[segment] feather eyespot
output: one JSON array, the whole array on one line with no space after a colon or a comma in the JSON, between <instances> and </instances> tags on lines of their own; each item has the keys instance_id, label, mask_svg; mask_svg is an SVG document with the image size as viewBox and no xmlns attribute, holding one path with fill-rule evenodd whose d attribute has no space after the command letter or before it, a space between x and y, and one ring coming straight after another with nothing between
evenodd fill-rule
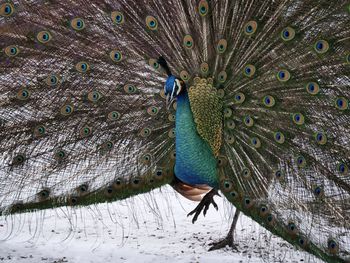
<instances>
[{"instance_id":1,"label":"feather eyespot","mask_svg":"<svg viewBox=\"0 0 350 263\"><path fill-rule=\"evenodd\" d=\"M111 141L108 141L104 142L100 147L100 151L101 149L102 153L105 153L111 151L114 147L114 143Z\"/></svg>"},{"instance_id":2,"label":"feather eyespot","mask_svg":"<svg viewBox=\"0 0 350 263\"><path fill-rule=\"evenodd\" d=\"M317 143L321 145L325 145L327 142L327 137L325 133L321 132L316 132L314 136Z\"/></svg>"},{"instance_id":3,"label":"feather eyespot","mask_svg":"<svg viewBox=\"0 0 350 263\"><path fill-rule=\"evenodd\" d=\"M48 189L44 189L42 190L38 193L37 194L38 197L40 201L43 201L49 198L50 194L50 190Z\"/></svg>"},{"instance_id":4,"label":"feather eyespot","mask_svg":"<svg viewBox=\"0 0 350 263\"><path fill-rule=\"evenodd\" d=\"M44 135L45 135L46 131L45 127L42 125L40 125L34 128L34 136L36 137L40 137Z\"/></svg>"},{"instance_id":5,"label":"feather eyespot","mask_svg":"<svg viewBox=\"0 0 350 263\"><path fill-rule=\"evenodd\" d=\"M47 85L52 87L56 86L59 82L59 77L53 74L51 75L49 75L45 80L45 81Z\"/></svg>"},{"instance_id":6,"label":"feather eyespot","mask_svg":"<svg viewBox=\"0 0 350 263\"><path fill-rule=\"evenodd\" d=\"M4 3L0 5L0 15L4 17L8 17L12 15L14 13L15 9L12 3Z\"/></svg>"},{"instance_id":7,"label":"feather eyespot","mask_svg":"<svg viewBox=\"0 0 350 263\"><path fill-rule=\"evenodd\" d=\"M142 155L140 159L140 160L143 164L148 165L151 163L152 159L152 155L148 153L147 153L143 155Z\"/></svg>"},{"instance_id":8,"label":"feather eyespot","mask_svg":"<svg viewBox=\"0 0 350 263\"><path fill-rule=\"evenodd\" d=\"M329 49L329 43L325 40L319 40L315 43L314 48L314 50L319 54L325 54Z\"/></svg>"},{"instance_id":9,"label":"feather eyespot","mask_svg":"<svg viewBox=\"0 0 350 263\"><path fill-rule=\"evenodd\" d=\"M149 29L153 31L157 30L158 28L158 22L156 18L152 16L147 16L146 19L146 24Z\"/></svg>"},{"instance_id":10,"label":"feather eyespot","mask_svg":"<svg viewBox=\"0 0 350 263\"><path fill-rule=\"evenodd\" d=\"M233 182L229 180L226 180L222 181L222 190L225 192L230 192L233 188Z\"/></svg>"},{"instance_id":11,"label":"feather eyespot","mask_svg":"<svg viewBox=\"0 0 350 263\"><path fill-rule=\"evenodd\" d=\"M92 133L92 128L87 126L86 126L82 128L81 128L79 132L80 136L83 138L90 136Z\"/></svg>"},{"instance_id":12,"label":"feather eyespot","mask_svg":"<svg viewBox=\"0 0 350 263\"><path fill-rule=\"evenodd\" d=\"M89 71L90 69L90 67L88 63L83 61L79 62L78 62L75 67L77 71L81 73L85 73Z\"/></svg>"},{"instance_id":13,"label":"feather eyespot","mask_svg":"<svg viewBox=\"0 0 350 263\"><path fill-rule=\"evenodd\" d=\"M141 128L140 135L145 138L149 136L150 136L151 132L152 131L148 128L143 128L142 130Z\"/></svg>"},{"instance_id":14,"label":"feather eyespot","mask_svg":"<svg viewBox=\"0 0 350 263\"><path fill-rule=\"evenodd\" d=\"M20 165L24 163L26 159L25 155L23 154L20 154L16 155L13 159L12 164L15 165Z\"/></svg>"},{"instance_id":15,"label":"feather eyespot","mask_svg":"<svg viewBox=\"0 0 350 263\"><path fill-rule=\"evenodd\" d=\"M226 118L230 118L232 115L232 110L229 108L225 108L224 111L224 117Z\"/></svg>"},{"instance_id":16,"label":"feather eyespot","mask_svg":"<svg viewBox=\"0 0 350 263\"><path fill-rule=\"evenodd\" d=\"M158 114L159 110L158 108L154 106L150 106L147 110L147 113L152 116L154 116Z\"/></svg>"},{"instance_id":17,"label":"feather eyespot","mask_svg":"<svg viewBox=\"0 0 350 263\"><path fill-rule=\"evenodd\" d=\"M235 94L234 98L234 102L237 104L242 104L245 100L245 95L243 93L239 92L240 93Z\"/></svg>"},{"instance_id":18,"label":"feather eyespot","mask_svg":"<svg viewBox=\"0 0 350 263\"><path fill-rule=\"evenodd\" d=\"M294 39L295 35L295 30L291 27L287 27L282 30L281 35L282 40L286 41L286 42L291 40Z\"/></svg>"},{"instance_id":19,"label":"feather eyespot","mask_svg":"<svg viewBox=\"0 0 350 263\"><path fill-rule=\"evenodd\" d=\"M89 101L95 103L99 101L102 97L101 93L100 93L97 91L92 91L88 93L87 97Z\"/></svg>"},{"instance_id":20,"label":"feather eyespot","mask_svg":"<svg viewBox=\"0 0 350 263\"><path fill-rule=\"evenodd\" d=\"M249 179L251 176L251 172L248 168L244 168L241 173L242 177L245 179Z\"/></svg>"},{"instance_id":21,"label":"feather eyespot","mask_svg":"<svg viewBox=\"0 0 350 263\"><path fill-rule=\"evenodd\" d=\"M29 99L30 98L30 94L29 90L28 90L24 88L25 89L20 89L17 93L17 99L24 101Z\"/></svg>"},{"instance_id":22,"label":"feather eyespot","mask_svg":"<svg viewBox=\"0 0 350 263\"><path fill-rule=\"evenodd\" d=\"M299 236L298 241L298 245L303 248L306 248L308 244L308 240L303 236Z\"/></svg>"},{"instance_id":23,"label":"feather eyespot","mask_svg":"<svg viewBox=\"0 0 350 263\"><path fill-rule=\"evenodd\" d=\"M246 116L244 116L243 119L243 123L248 127L252 127L254 125L254 121L252 117L248 115Z\"/></svg>"},{"instance_id":24,"label":"feather eyespot","mask_svg":"<svg viewBox=\"0 0 350 263\"><path fill-rule=\"evenodd\" d=\"M298 168L304 168L306 165L306 161L305 157L301 156L298 156L296 162L297 160L297 164Z\"/></svg>"},{"instance_id":25,"label":"feather eyespot","mask_svg":"<svg viewBox=\"0 0 350 263\"><path fill-rule=\"evenodd\" d=\"M51 33L48 31L42 31L38 33L36 37L39 42L45 44L49 42L52 38Z\"/></svg>"},{"instance_id":26,"label":"feather eyespot","mask_svg":"<svg viewBox=\"0 0 350 263\"><path fill-rule=\"evenodd\" d=\"M287 226L287 228L288 232L292 235L296 235L298 233L298 229L295 223L293 222L289 222Z\"/></svg>"},{"instance_id":27,"label":"feather eyespot","mask_svg":"<svg viewBox=\"0 0 350 263\"><path fill-rule=\"evenodd\" d=\"M316 186L315 188L314 186L313 192L316 197L322 197L324 193L323 188L320 186Z\"/></svg>"},{"instance_id":28,"label":"feather eyespot","mask_svg":"<svg viewBox=\"0 0 350 263\"><path fill-rule=\"evenodd\" d=\"M244 27L244 33L248 36L249 36L253 35L256 31L258 26L257 22L252 20L247 23L246 24Z\"/></svg>"},{"instance_id":29,"label":"feather eyespot","mask_svg":"<svg viewBox=\"0 0 350 263\"><path fill-rule=\"evenodd\" d=\"M336 108L343 111L344 109L345 111L348 107L348 101L347 99L343 97L340 97L336 99L335 104Z\"/></svg>"},{"instance_id":30,"label":"feather eyespot","mask_svg":"<svg viewBox=\"0 0 350 263\"><path fill-rule=\"evenodd\" d=\"M227 40L225 39L220 39L217 45L217 48L216 49L219 54L222 54L226 51L227 47Z\"/></svg>"},{"instance_id":31,"label":"feather eyespot","mask_svg":"<svg viewBox=\"0 0 350 263\"><path fill-rule=\"evenodd\" d=\"M218 167L222 167L227 165L228 161L227 157L223 155L219 155L217 158L217 165Z\"/></svg>"},{"instance_id":32,"label":"feather eyespot","mask_svg":"<svg viewBox=\"0 0 350 263\"><path fill-rule=\"evenodd\" d=\"M209 64L205 62L203 62L202 64L201 62L200 68L202 73L206 74L207 72L208 74L209 68Z\"/></svg>"},{"instance_id":33,"label":"feather eyespot","mask_svg":"<svg viewBox=\"0 0 350 263\"><path fill-rule=\"evenodd\" d=\"M277 74L277 79L281 82L287 82L291 77L290 73L288 72L290 71L284 70L280 70Z\"/></svg>"},{"instance_id":34,"label":"feather eyespot","mask_svg":"<svg viewBox=\"0 0 350 263\"><path fill-rule=\"evenodd\" d=\"M118 11L113 11L111 14L111 18L114 24L119 25L123 24L124 22L124 17L123 13L122 13Z\"/></svg>"},{"instance_id":35,"label":"feather eyespot","mask_svg":"<svg viewBox=\"0 0 350 263\"><path fill-rule=\"evenodd\" d=\"M249 64L245 66L243 70L243 74L247 77L253 77L256 71L256 67L253 65Z\"/></svg>"},{"instance_id":36,"label":"feather eyespot","mask_svg":"<svg viewBox=\"0 0 350 263\"><path fill-rule=\"evenodd\" d=\"M235 127L236 126L234 121L232 120L228 120L226 123L226 127L231 130L233 130Z\"/></svg>"},{"instance_id":37,"label":"feather eyespot","mask_svg":"<svg viewBox=\"0 0 350 263\"><path fill-rule=\"evenodd\" d=\"M20 51L18 47L14 45L11 45L7 47L4 50L5 54L9 57L14 57L18 55Z\"/></svg>"},{"instance_id":38,"label":"feather eyespot","mask_svg":"<svg viewBox=\"0 0 350 263\"><path fill-rule=\"evenodd\" d=\"M185 37L183 39L183 43L184 47L188 49L192 49L194 45L193 39L191 35L185 35Z\"/></svg>"},{"instance_id":39,"label":"feather eyespot","mask_svg":"<svg viewBox=\"0 0 350 263\"><path fill-rule=\"evenodd\" d=\"M226 140L228 144L233 144L235 141L235 137L230 135L226 137Z\"/></svg>"},{"instance_id":40,"label":"feather eyespot","mask_svg":"<svg viewBox=\"0 0 350 263\"><path fill-rule=\"evenodd\" d=\"M71 115L74 111L74 107L72 105L68 104L67 104L63 106L60 111L61 115L66 116L67 116Z\"/></svg>"},{"instance_id":41,"label":"feather eyespot","mask_svg":"<svg viewBox=\"0 0 350 263\"><path fill-rule=\"evenodd\" d=\"M248 209L252 208L254 204L254 199L253 201L250 197L247 197L243 198L243 206L247 209Z\"/></svg>"},{"instance_id":42,"label":"feather eyespot","mask_svg":"<svg viewBox=\"0 0 350 263\"><path fill-rule=\"evenodd\" d=\"M124 91L129 94L134 94L136 91L137 90L135 86L130 84L126 84L124 87Z\"/></svg>"},{"instance_id":43,"label":"feather eyespot","mask_svg":"<svg viewBox=\"0 0 350 263\"><path fill-rule=\"evenodd\" d=\"M348 167L345 163L341 162L337 165L337 171L342 175L343 175L347 174L349 169L348 168Z\"/></svg>"},{"instance_id":44,"label":"feather eyespot","mask_svg":"<svg viewBox=\"0 0 350 263\"><path fill-rule=\"evenodd\" d=\"M320 90L319 88L319 84L315 82L310 82L306 85L306 89L308 93L312 95L316 95L318 94Z\"/></svg>"},{"instance_id":45,"label":"feather eyespot","mask_svg":"<svg viewBox=\"0 0 350 263\"><path fill-rule=\"evenodd\" d=\"M83 19L81 18L75 18L71 20L70 23L71 26L74 30L79 31L83 30L85 27L85 23Z\"/></svg>"},{"instance_id":46,"label":"feather eyespot","mask_svg":"<svg viewBox=\"0 0 350 263\"><path fill-rule=\"evenodd\" d=\"M350 53L346 55L345 60L347 64L350 64Z\"/></svg>"},{"instance_id":47,"label":"feather eyespot","mask_svg":"<svg viewBox=\"0 0 350 263\"><path fill-rule=\"evenodd\" d=\"M121 61L123 57L121 52L117 50L112 50L109 55L112 61L115 62L119 62Z\"/></svg>"},{"instance_id":48,"label":"feather eyespot","mask_svg":"<svg viewBox=\"0 0 350 263\"><path fill-rule=\"evenodd\" d=\"M277 143L282 144L285 142L285 137L283 133L278 131L279 132L275 132L274 134L274 138Z\"/></svg>"},{"instance_id":49,"label":"feather eyespot","mask_svg":"<svg viewBox=\"0 0 350 263\"><path fill-rule=\"evenodd\" d=\"M235 191L231 191L230 193L229 191L229 196L234 200L238 198L239 196L239 194Z\"/></svg>"},{"instance_id":50,"label":"feather eyespot","mask_svg":"<svg viewBox=\"0 0 350 263\"><path fill-rule=\"evenodd\" d=\"M262 101L264 105L264 106L269 107L269 108L274 106L275 105L275 101L274 97L270 96L271 95L266 95L263 99Z\"/></svg>"},{"instance_id":51,"label":"feather eyespot","mask_svg":"<svg viewBox=\"0 0 350 263\"><path fill-rule=\"evenodd\" d=\"M169 138L175 138L175 129L173 128L169 130L168 135Z\"/></svg>"},{"instance_id":52,"label":"feather eyespot","mask_svg":"<svg viewBox=\"0 0 350 263\"><path fill-rule=\"evenodd\" d=\"M292 115L292 119L295 124L301 126L299 125L303 125L305 121L305 120L304 116L300 113L296 113Z\"/></svg>"},{"instance_id":53,"label":"feather eyespot","mask_svg":"<svg viewBox=\"0 0 350 263\"><path fill-rule=\"evenodd\" d=\"M224 83L226 81L227 77L227 73L225 71L221 71L218 75L218 79L219 83Z\"/></svg>"},{"instance_id":54,"label":"feather eyespot","mask_svg":"<svg viewBox=\"0 0 350 263\"><path fill-rule=\"evenodd\" d=\"M275 180L276 179L280 181L284 178L283 174L281 170L276 170L274 173Z\"/></svg>"},{"instance_id":55,"label":"feather eyespot","mask_svg":"<svg viewBox=\"0 0 350 263\"><path fill-rule=\"evenodd\" d=\"M209 5L207 1L205 0L201 0L199 3L198 8L199 14L204 17L205 16L208 14L209 10Z\"/></svg>"},{"instance_id":56,"label":"feather eyespot","mask_svg":"<svg viewBox=\"0 0 350 263\"><path fill-rule=\"evenodd\" d=\"M175 114L170 114L168 115L168 119L170 122L174 122L176 118Z\"/></svg>"},{"instance_id":57,"label":"feather eyespot","mask_svg":"<svg viewBox=\"0 0 350 263\"><path fill-rule=\"evenodd\" d=\"M61 161L65 159L67 155L65 151L63 150L58 150L57 152L56 150L54 157L55 155L55 159L58 161Z\"/></svg>"},{"instance_id":58,"label":"feather eyespot","mask_svg":"<svg viewBox=\"0 0 350 263\"><path fill-rule=\"evenodd\" d=\"M259 215L263 217L267 216L267 215L269 212L269 208L265 205L261 205L259 211Z\"/></svg>"},{"instance_id":59,"label":"feather eyespot","mask_svg":"<svg viewBox=\"0 0 350 263\"><path fill-rule=\"evenodd\" d=\"M337 254L339 250L339 246L337 242L333 239L329 239L327 242L327 245L329 253L333 254Z\"/></svg>"},{"instance_id":60,"label":"feather eyespot","mask_svg":"<svg viewBox=\"0 0 350 263\"><path fill-rule=\"evenodd\" d=\"M180 78L185 82L186 82L190 79L190 75L189 74L186 70L182 70L180 73Z\"/></svg>"},{"instance_id":61,"label":"feather eyespot","mask_svg":"<svg viewBox=\"0 0 350 263\"><path fill-rule=\"evenodd\" d=\"M149 59L148 62L149 66L150 66L155 69L158 70L160 65L159 64L156 59Z\"/></svg>"},{"instance_id":62,"label":"feather eyespot","mask_svg":"<svg viewBox=\"0 0 350 263\"><path fill-rule=\"evenodd\" d=\"M107 116L108 120L113 121L118 120L120 117L120 113L116 111L111 111L113 112L109 112Z\"/></svg>"},{"instance_id":63,"label":"feather eyespot","mask_svg":"<svg viewBox=\"0 0 350 263\"><path fill-rule=\"evenodd\" d=\"M261 142L259 138L255 137L254 137L252 138L251 138L250 142L253 147L257 149L261 147Z\"/></svg>"},{"instance_id":64,"label":"feather eyespot","mask_svg":"<svg viewBox=\"0 0 350 263\"><path fill-rule=\"evenodd\" d=\"M126 183L124 179L122 178L118 178L114 180L113 184L113 188L117 190L122 189L125 184Z\"/></svg>"}]
</instances>

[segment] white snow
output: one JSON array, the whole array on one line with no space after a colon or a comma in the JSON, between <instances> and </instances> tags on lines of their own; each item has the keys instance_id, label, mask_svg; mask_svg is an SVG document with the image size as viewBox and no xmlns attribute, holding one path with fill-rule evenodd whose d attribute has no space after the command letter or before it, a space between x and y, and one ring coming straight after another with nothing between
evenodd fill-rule
<instances>
[{"instance_id":1,"label":"white snow","mask_svg":"<svg viewBox=\"0 0 350 263\"><path fill-rule=\"evenodd\" d=\"M58 263L65 262L91 262L95 263L104 262L228 262L322 262L305 252L299 251L280 239L274 236L247 217L240 216L235 234L236 251L230 248L209 252L210 243L224 237L229 229L234 210L223 198L215 197L219 207L219 212L211 206L206 217L200 216L197 222L193 225L187 215L197 204L178 195L169 187L165 187L146 194L140 195L129 199L108 204L103 204L76 209L62 208L41 212L18 215L6 218L0 216L0 262Z\"/></svg>"}]
</instances>

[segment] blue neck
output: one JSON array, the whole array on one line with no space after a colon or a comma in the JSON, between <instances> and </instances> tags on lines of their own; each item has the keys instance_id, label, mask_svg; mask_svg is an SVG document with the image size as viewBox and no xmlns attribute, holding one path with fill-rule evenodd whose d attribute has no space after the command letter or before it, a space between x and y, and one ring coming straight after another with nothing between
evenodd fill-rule
<instances>
[{"instance_id":1,"label":"blue neck","mask_svg":"<svg viewBox=\"0 0 350 263\"><path fill-rule=\"evenodd\" d=\"M186 183L192 185L200 185L205 184L217 188L218 184L217 177L216 160L209 145L199 136L190 106L189 98L186 89L177 96L176 125L176 153L175 174L177 178Z\"/></svg>"}]
</instances>

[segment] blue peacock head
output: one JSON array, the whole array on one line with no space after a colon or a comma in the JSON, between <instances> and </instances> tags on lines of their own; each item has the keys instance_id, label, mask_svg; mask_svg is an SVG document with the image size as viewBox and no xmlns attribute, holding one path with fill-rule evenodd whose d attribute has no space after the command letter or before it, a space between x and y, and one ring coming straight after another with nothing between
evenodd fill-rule
<instances>
[{"instance_id":1,"label":"blue peacock head","mask_svg":"<svg viewBox=\"0 0 350 263\"><path fill-rule=\"evenodd\" d=\"M166 61L163 57L159 57L157 61L160 65L166 72L168 76L168 77L164 86L164 90L166 97L166 101L168 109L172 103L180 93L184 90L185 86L184 82L180 79L171 74L171 71Z\"/></svg>"}]
</instances>

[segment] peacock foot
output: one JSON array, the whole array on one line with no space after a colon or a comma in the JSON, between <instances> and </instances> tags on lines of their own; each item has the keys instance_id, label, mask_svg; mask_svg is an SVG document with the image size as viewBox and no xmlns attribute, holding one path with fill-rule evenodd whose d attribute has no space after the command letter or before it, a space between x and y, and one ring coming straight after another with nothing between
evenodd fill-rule
<instances>
[{"instance_id":1,"label":"peacock foot","mask_svg":"<svg viewBox=\"0 0 350 263\"><path fill-rule=\"evenodd\" d=\"M241 212L237 209L236 209L232 224L231 225L230 229L226 237L222 240L218 242L214 242L210 244L211 246L209 250L210 251L217 250L225 247L228 246L235 250L238 250L236 246L233 243L234 239L233 236L235 229L240 213Z\"/></svg>"},{"instance_id":2,"label":"peacock foot","mask_svg":"<svg viewBox=\"0 0 350 263\"><path fill-rule=\"evenodd\" d=\"M190 212L187 216L190 216L194 214L192 221L192 223L195 223L197 221L198 217L202 211L203 209L203 215L205 216L209 208L210 204L212 204L217 211L218 209L218 207L214 200L214 196L216 195L220 196L217 190L216 189L212 189L205 195L195 209Z\"/></svg>"}]
</instances>

